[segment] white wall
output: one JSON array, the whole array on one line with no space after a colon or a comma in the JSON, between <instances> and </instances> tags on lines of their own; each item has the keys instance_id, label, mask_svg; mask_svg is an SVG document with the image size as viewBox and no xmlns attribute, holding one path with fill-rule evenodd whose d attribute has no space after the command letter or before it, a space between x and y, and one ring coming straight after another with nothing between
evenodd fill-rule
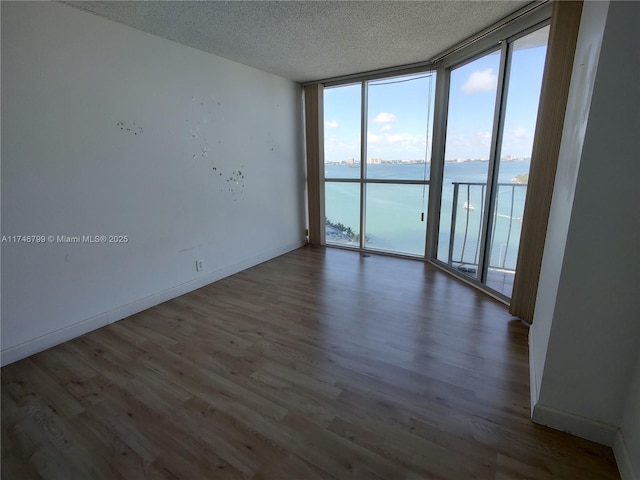
<instances>
[{"instance_id":1,"label":"white wall","mask_svg":"<svg viewBox=\"0 0 640 480\"><path fill-rule=\"evenodd\" d=\"M619 467L622 480L636 480L640 479L640 351L634 374L630 384L625 408L623 412L620 428L614 444L614 451Z\"/></svg>"},{"instance_id":2,"label":"white wall","mask_svg":"<svg viewBox=\"0 0 640 480\"><path fill-rule=\"evenodd\" d=\"M637 50L628 46L639 45L640 4L633 2L585 2L579 36L544 255L535 318L530 334L532 363L539 392L532 399L534 420L605 444L612 445L625 408L640 346L639 295L640 198L638 184L640 169L638 158L640 150L640 90L638 86L640 63Z\"/></svg>"},{"instance_id":3,"label":"white wall","mask_svg":"<svg viewBox=\"0 0 640 480\"><path fill-rule=\"evenodd\" d=\"M607 12L607 2L595 2L583 11L572 73L572 81L568 97L565 119L547 231L535 308L534 323L529 333L532 397L532 409L537 402L544 369L559 284L573 204L576 185L596 73Z\"/></svg>"},{"instance_id":4,"label":"white wall","mask_svg":"<svg viewBox=\"0 0 640 480\"><path fill-rule=\"evenodd\" d=\"M295 248L304 243L304 189L301 87L293 82L99 18L64 5L45 2L2 2L2 235L128 235L128 244L2 244L2 363L10 362ZM195 259L204 259L205 271L196 273Z\"/></svg>"}]
</instances>

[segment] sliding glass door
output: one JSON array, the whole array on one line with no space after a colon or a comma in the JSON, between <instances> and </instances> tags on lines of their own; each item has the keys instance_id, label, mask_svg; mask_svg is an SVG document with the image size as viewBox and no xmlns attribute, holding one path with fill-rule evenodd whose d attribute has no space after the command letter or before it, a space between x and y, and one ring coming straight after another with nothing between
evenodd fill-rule
<instances>
[{"instance_id":1,"label":"sliding glass door","mask_svg":"<svg viewBox=\"0 0 640 480\"><path fill-rule=\"evenodd\" d=\"M470 277L480 279L478 268L481 253L483 230L483 214L486 202L487 185L490 173L489 162L492 152L492 139L501 55L498 49L470 62L452 69L450 73L447 129L441 200L437 258Z\"/></svg>"},{"instance_id":2,"label":"sliding glass door","mask_svg":"<svg viewBox=\"0 0 640 480\"><path fill-rule=\"evenodd\" d=\"M445 146L436 259L458 274L489 289L507 300L512 292L534 134L549 27L544 27L503 43L500 48L448 69L449 83Z\"/></svg>"},{"instance_id":3,"label":"sliding glass door","mask_svg":"<svg viewBox=\"0 0 640 480\"><path fill-rule=\"evenodd\" d=\"M507 297L511 297L518 253L534 136L549 30L548 26L517 39L509 44L507 67L507 86L503 103L503 121L496 158L496 174L497 182L494 188L494 204L491 216L486 266L485 282L487 286Z\"/></svg>"}]
</instances>

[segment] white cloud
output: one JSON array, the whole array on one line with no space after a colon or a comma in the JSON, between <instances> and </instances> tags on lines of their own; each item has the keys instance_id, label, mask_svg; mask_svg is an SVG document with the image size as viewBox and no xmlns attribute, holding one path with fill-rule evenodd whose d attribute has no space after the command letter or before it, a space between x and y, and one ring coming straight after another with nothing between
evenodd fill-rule
<instances>
[{"instance_id":1,"label":"white cloud","mask_svg":"<svg viewBox=\"0 0 640 480\"><path fill-rule=\"evenodd\" d=\"M497 75L493 73L492 67L487 69L473 72L462 86L461 88L463 92L469 94L473 93L490 91L496 88L497 82Z\"/></svg>"},{"instance_id":2,"label":"white cloud","mask_svg":"<svg viewBox=\"0 0 640 480\"><path fill-rule=\"evenodd\" d=\"M476 131L463 130L454 127L447 131L447 145L445 155L445 159L449 160L456 159L489 159L491 141L491 131L484 131L480 130Z\"/></svg>"},{"instance_id":3,"label":"white cloud","mask_svg":"<svg viewBox=\"0 0 640 480\"><path fill-rule=\"evenodd\" d=\"M523 157L530 156L532 151L533 141L534 136L533 132L533 128L518 127L507 130L505 127L505 132L503 140L502 153L504 155L513 155L519 157Z\"/></svg>"},{"instance_id":4,"label":"white cloud","mask_svg":"<svg viewBox=\"0 0 640 480\"><path fill-rule=\"evenodd\" d=\"M369 156L379 156L386 159L397 160L411 160L423 158L425 152L426 142L426 137L423 135L413 135L406 133L393 133L383 132L379 134L368 132Z\"/></svg>"},{"instance_id":5,"label":"white cloud","mask_svg":"<svg viewBox=\"0 0 640 480\"><path fill-rule=\"evenodd\" d=\"M335 129L339 127L339 125L337 121L335 120L325 121L325 126L326 128Z\"/></svg>"},{"instance_id":6,"label":"white cloud","mask_svg":"<svg viewBox=\"0 0 640 480\"><path fill-rule=\"evenodd\" d=\"M360 143L359 135L355 137L338 137L334 132L336 131L332 131L325 136L324 148L325 158L328 161L338 161L353 157L355 158L359 156L360 147Z\"/></svg>"},{"instance_id":7,"label":"white cloud","mask_svg":"<svg viewBox=\"0 0 640 480\"><path fill-rule=\"evenodd\" d=\"M390 135L386 135L386 141L389 143L393 144L405 142L411 142L412 138L412 137L409 136L404 134L394 134Z\"/></svg>"},{"instance_id":8,"label":"white cloud","mask_svg":"<svg viewBox=\"0 0 640 480\"><path fill-rule=\"evenodd\" d=\"M478 145L485 147L490 147L492 138L492 131L476 131L473 135L471 140L473 144Z\"/></svg>"},{"instance_id":9,"label":"white cloud","mask_svg":"<svg viewBox=\"0 0 640 480\"><path fill-rule=\"evenodd\" d=\"M386 124L378 131L382 133L389 132L394 128L390 125Z\"/></svg>"},{"instance_id":10,"label":"white cloud","mask_svg":"<svg viewBox=\"0 0 640 480\"><path fill-rule=\"evenodd\" d=\"M512 133L514 137L519 138L528 137L529 135L526 129L522 127L520 127L513 130Z\"/></svg>"},{"instance_id":11,"label":"white cloud","mask_svg":"<svg viewBox=\"0 0 640 480\"><path fill-rule=\"evenodd\" d=\"M396 116L394 114L385 112L381 112L373 119L373 123L386 123L397 122L398 120Z\"/></svg>"}]
</instances>

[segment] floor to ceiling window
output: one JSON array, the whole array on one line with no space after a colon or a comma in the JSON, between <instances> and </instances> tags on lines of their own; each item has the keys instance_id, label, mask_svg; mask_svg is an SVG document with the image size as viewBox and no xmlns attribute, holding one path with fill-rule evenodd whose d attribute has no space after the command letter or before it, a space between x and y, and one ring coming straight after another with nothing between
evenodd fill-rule
<instances>
[{"instance_id":1,"label":"floor to ceiling window","mask_svg":"<svg viewBox=\"0 0 640 480\"><path fill-rule=\"evenodd\" d=\"M361 84L353 84L324 90L324 113L325 191L326 243L360 247L360 200L361 190L359 181L360 177L361 147Z\"/></svg>"},{"instance_id":2,"label":"floor to ceiling window","mask_svg":"<svg viewBox=\"0 0 640 480\"><path fill-rule=\"evenodd\" d=\"M448 106L438 241L436 259L457 272L507 298L511 296L515 271L538 106L549 26L547 26L503 43L501 47L449 69Z\"/></svg>"},{"instance_id":3,"label":"floor to ceiling window","mask_svg":"<svg viewBox=\"0 0 640 480\"><path fill-rule=\"evenodd\" d=\"M425 258L506 300L510 298L514 277L549 27L544 23L537 27L530 27L482 50L457 52L456 58L438 63L436 70L367 80L324 88L324 146L326 243L364 250L379 251ZM441 122L438 137L432 139L436 118ZM429 206L429 188L435 189ZM441 79L436 92L436 72Z\"/></svg>"},{"instance_id":4,"label":"floor to ceiling window","mask_svg":"<svg viewBox=\"0 0 640 480\"><path fill-rule=\"evenodd\" d=\"M533 144L533 139L539 102L549 30L548 26L517 39L509 44L507 68L508 81L504 106L504 118L499 146L496 157L496 172L497 180L489 241L487 269L485 283L492 289L501 293L507 297L511 296L516 265Z\"/></svg>"},{"instance_id":5,"label":"floor to ceiling window","mask_svg":"<svg viewBox=\"0 0 640 480\"><path fill-rule=\"evenodd\" d=\"M324 89L325 189L326 243L423 257L425 248L429 169L431 150L430 146L435 88L435 72L416 74L368 81Z\"/></svg>"},{"instance_id":6,"label":"floor to ceiling window","mask_svg":"<svg viewBox=\"0 0 640 480\"><path fill-rule=\"evenodd\" d=\"M478 276L477 267L481 244L482 228L482 214L484 210L490 158L497 91L497 82L501 58L499 49L456 68L450 70L450 80L446 143L437 256L439 260L455 266L462 272L474 278Z\"/></svg>"}]
</instances>

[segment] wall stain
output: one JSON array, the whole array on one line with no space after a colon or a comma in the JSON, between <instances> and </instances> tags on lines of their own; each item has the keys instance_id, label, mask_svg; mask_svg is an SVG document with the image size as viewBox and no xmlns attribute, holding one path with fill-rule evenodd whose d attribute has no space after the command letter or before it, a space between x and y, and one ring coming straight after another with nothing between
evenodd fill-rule
<instances>
[{"instance_id":1,"label":"wall stain","mask_svg":"<svg viewBox=\"0 0 640 480\"><path fill-rule=\"evenodd\" d=\"M224 179L226 185L222 185L219 192L227 192L231 194L234 202L241 196L243 195L245 186L244 180L245 176L242 170L233 170L230 175L223 175L223 172L218 172L218 178L220 178L220 180ZM218 167L214 166L212 168L214 172L218 171ZM244 169L244 165L242 165L242 169Z\"/></svg>"},{"instance_id":2,"label":"wall stain","mask_svg":"<svg viewBox=\"0 0 640 480\"><path fill-rule=\"evenodd\" d=\"M144 131L142 127L141 126L137 126L135 122L131 123L125 122L117 122L116 125L122 132L132 134L136 136L138 135L142 135Z\"/></svg>"},{"instance_id":3,"label":"wall stain","mask_svg":"<svg viewBox=\"0 0 640 480\"><path fill-rule=\"evenodd\" d=\"M191 155L192 159L207 157L212 150L209 141L216 142L212 137L215 133L212 121L217 108L222 106L222 102L218 101L213 95L206 97L199 97L191 96L190 118L185 119L186 132L185 139L192 144ZM239 169L230 171L223 165L217 163L211 165L212 172L219 183L220 192L230 194L234 202L242 198L245 187L245 166L241 165ZM217 144L222 145L223 141L218 139Z\"/></svg>"},{"instance_id":4,"label":"wall stain","mask_svg":"<svg viewBox=\"0 0 640 480\"><path fill-rule=\"evenodd\" d=\"M191 118L185 120L188 128L188 132L187 139L191 140L194 144L194 150L192 150L192 158L200 157L203 158L207 157L210 150L208 138L215 132L208 131L211 127L212 113L216 104L215 96L211 95L206 98L191 96ZM216 105L221 105L219 101Z\"/></svg>"}]
</instances>

